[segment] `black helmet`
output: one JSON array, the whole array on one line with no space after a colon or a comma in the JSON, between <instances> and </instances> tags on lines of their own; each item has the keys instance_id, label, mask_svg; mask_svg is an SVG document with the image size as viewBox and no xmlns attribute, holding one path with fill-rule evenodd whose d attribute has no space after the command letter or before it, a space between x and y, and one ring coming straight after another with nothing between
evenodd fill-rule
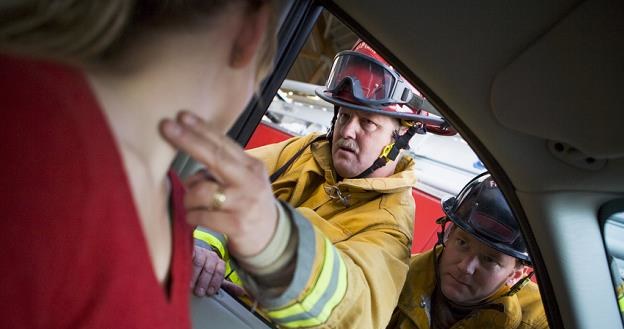
<instances>
[{"instance_id":1,"label":"black helmet","mask_svg":"<svg viewBox=\"0 0 624 329\"><path fill-rule=\"evenodd\" d=\"M505 199L497 185L488 172L475 176L459 193L457 197L451 197L442 201L442 208L448 218L455 224L487 245L503 253L530 263L530 258L518 224Z\"/></svg>"}]
</instances>

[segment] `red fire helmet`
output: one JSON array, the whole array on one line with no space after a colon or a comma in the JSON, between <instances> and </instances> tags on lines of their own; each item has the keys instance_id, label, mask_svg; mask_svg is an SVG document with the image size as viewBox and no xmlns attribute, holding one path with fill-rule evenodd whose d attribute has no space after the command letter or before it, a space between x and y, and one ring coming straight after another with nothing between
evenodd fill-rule
<instances>
[{"instance_id":1,"label":"red fire helmet","mask_svg":"<svg viewBox=\"0 0 624 329\"><path fill-rule=\"evenodd\" d=\"M451 135L457 133L445 123L443 119L438 120L428 116L429 113L422 108L426 101L416 89L397 72L378 54L367 44L359 39L351 50L339 52L336 56L329 77L324 88L316 89L316 94L323 99L335 105L347 107L353 109L382 114L404 120L421 122L426 126L428 131L438 134Z\"/></svg>"}]
</instances>

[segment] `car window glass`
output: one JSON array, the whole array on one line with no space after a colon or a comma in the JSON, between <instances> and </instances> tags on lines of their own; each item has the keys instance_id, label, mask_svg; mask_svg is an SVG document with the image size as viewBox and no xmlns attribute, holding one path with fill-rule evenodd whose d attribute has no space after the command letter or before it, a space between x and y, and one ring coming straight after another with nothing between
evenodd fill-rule
<instances>
[{"instance_id":1,"label":"car window glass","mask_svg":"<svg viewBox=\"0 0 624 329\"><path fill-rule=\"evenodd\" d=\"M609 265L615 292L620 312L620 313L624 322L624 210L613 214L606 218L603 225L603 237L607 252Z\"/></svg>"}]
</instances>

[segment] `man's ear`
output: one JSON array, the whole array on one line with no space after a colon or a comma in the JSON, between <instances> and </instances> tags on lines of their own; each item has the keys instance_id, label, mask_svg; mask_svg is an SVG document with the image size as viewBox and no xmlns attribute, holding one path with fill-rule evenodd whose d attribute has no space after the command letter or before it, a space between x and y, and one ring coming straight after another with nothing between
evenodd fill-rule
<instances>
[{"instance_id":1,"label":"man's ear","mask_svg":"<svg viewBox=\"0 0 624 329\"><path fill-rule=\"evenodd\" d=\"M525 266L522 266L518 268L514 268L513 272L511 273L507 283L509 286L513 286L516 283L522 278L528 275L529 267Z\"/></svg>"},{"instance_id":2,"label":"man's ear","mask_svg":"<svg viewBox=\"0 0 624 329\"><path fill-rule=\"evenodd\" d=\"M408 129L409 128L403 125L400 125L399 132L400 135L404 135L407 131Z\"/></svg>"},{"instance_id":3,"label":"man's ear","mask_svg":"<svg viewBox=\"0 0 624 329\"><path fill-rule=\"evenodd\" d=\"M240 25L230 52L230 61L229 63L232 68L239 68L244 67L250 63L257 51L261 42L265 40L264 36L268 25L270 13L270 7L268 3L263 3L256 11L248 10L243 14L243 18Z\"/></svg>"},{"instance_id":4,"label":"man's ear","mask_svg":"<svg viewBox=\"0 0 624 329\"><path fill-rule=\"evenodd\" d=\"M445 244L448 240L451 233L456 230L456 228L455 224L451 221L449 219L449 221L446 227L445 226L445 230L443 233L443 241Z\"/></svg>"}]
</instances>

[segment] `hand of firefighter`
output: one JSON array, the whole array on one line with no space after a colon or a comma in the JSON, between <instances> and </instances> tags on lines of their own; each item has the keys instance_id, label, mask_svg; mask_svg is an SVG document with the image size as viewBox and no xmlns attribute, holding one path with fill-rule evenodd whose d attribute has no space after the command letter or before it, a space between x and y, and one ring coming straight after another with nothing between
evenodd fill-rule
<instances>
[{"instance_id":1,"label":"hand of firefighter","mask_svg":"<svg viewBox=\"0 0 624 329\"><path fill-rule=\"evenodd\" d=\"M195 245L194 247L192 265L193 265L192 278L190 284L190 288L197 297L210 296L216 293L222 288L232 295L240 297L247 295L245 290L232 282L225 280L225 263L215 251Z\"/></svg>"},{"instance_id":2,"label":"hand of firefighter","mask_svg":"<svg viewBox=\"0 0 624 329\"><path fill-rule=\"evenodd\" d=\"M199 246L194 246L192 263L193 267L192 276L190 286L196 296L210 296L216 293L219 289L224 281L225 269L225 263L213 250L204 248Z\"/></svg>"},{"instance_id":3,"label":"hand of firefighter","mask_svg":"<svg viewBox=\"0 0 624 329\"><path fill-rule=\"evenodd\" d=\"M161 135L175 148L183 151L205 166L211 177L201 173L192 176L186 183L185 206L187 210L187 220L190 224L203 226L228 236L228 248L231 255L247 257L256 255L266 247L271 239L276 227L278 214L268 175L262 162L246 154L238 144L193 114L183 111L178 114L175 120L165 118L160 124Z\"/></svg>"}]
</instances>

